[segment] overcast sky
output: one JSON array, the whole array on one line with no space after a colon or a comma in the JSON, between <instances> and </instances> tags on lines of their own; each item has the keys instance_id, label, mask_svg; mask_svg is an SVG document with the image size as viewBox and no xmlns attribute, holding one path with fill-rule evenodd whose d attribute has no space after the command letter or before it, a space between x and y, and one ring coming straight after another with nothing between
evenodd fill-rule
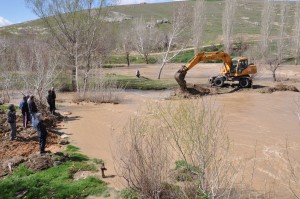
<instances>
[{"instance_id":1,"label":"overcast sky","mask_svg":"<svg viewBox=\"0 0 300 199\"><path fill-rule=\"evenodd\" d=\"M0 0L0 27L3 26L18 23L37 19L37 17L33 14L29 8L27 8L24 0ZM135 4L144 2L151 3L165 2L172 1L176 1L174 0L119 0L119 4Z\"/></svg>"}]
</instances>

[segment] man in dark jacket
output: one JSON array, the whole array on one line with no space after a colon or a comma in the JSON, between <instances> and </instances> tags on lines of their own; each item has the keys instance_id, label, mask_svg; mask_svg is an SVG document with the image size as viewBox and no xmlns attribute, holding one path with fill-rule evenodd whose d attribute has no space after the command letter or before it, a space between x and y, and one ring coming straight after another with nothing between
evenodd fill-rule
<instances>
[{"instance_id":1,"label":"man in dark jacket","mask_svg":"<svg viewBox=\"0 0 300 199\"><path fill-rule=\"evenodd\" d=\"M38 112L37 105L36 107L35 99L33 95L30 96L30 102L29 100L28 106L30 114L34 114Z\"/></svg>"},{"instance_id":2,"label":"man in dark jacket","mask_svg":"<svg viewBox=\"0 0 300 199\"><path fill-rule=\"evenodd\" d=\"M53 104L53 114L56 109L55 100L56 102L56 93L54 89L54 87L52 87L51 90L51 96Z\"/></svg>"},{"instance_id":3,"label":"man in dark jacket","mask_svg":"<svg viewBox=\"0 0 300 199\"><path fill-rule=\"evenodd\" d=\"M10 139L13 140L16 138L16 113L15 106L12 104L10 104L8 108L10 110L7 113L7 122L9 123L11 130Z\"/></svg>"},{"instance_id":4,"label":"man in dark jacket","mask_svg":"<svg viewBox=\"0 0 300 199\"><path fill-rule=\"evenodd\" d=\"M37 115L36 113L37 120L38 118L39 122L37 125L37 135L39 140L40 154L44 154L45 152L45 148L47 136L47 132L46 127L44 124L44 122L41 114L39 112Z\"/></svg>"},{"instance_id":5,"label":"man in dark jacket","mask_svg":"<svg viewBox=\"0 0 300 199\"><path fill-rule=\"evenodd\" d=\"M49 105L49 109L52 115L53 114L54 116L55 106L55 98L54 100L52 94L53 96L53 94L51 90L49 90L48 93L47 97L47 101Z\"/></svg>"},{"instance_id":6,"label":"man in dark jacket","mask_svg":"<svg viewBox=\"0 0 300 199\"><path fill-rule=\"evenodd\" d=\"M22 113L23 123L23 127L26 128L27 128L28 122L30 120L29 115L29 110L27 101L27 97L25 96L23 96L23 100L21 101L19 106Z\"/></svg>"},{"instance_id":7,"label":"man in dark jacket","mask_svg":"<svg viewBox=\"0 0 300 199\"><path fill-rule=\"evenodd\" d=\"M34 119L37 117L35 116L38 111L37 107L35 103L34 96L32 95L31 94L30 99L28 103L28 106L31 117L31 121L32 125L34 123Z\"/></svg>"}]
</instances>

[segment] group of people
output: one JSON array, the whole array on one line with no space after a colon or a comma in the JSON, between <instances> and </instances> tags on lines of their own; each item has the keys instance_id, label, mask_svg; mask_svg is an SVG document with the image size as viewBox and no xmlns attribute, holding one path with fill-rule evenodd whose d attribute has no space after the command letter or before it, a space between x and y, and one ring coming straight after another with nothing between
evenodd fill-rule
<instances>
[{"instance_id":1,"label":"group of people","mask_svg":"<svg viewBox=\"0 0 300 199\"><path fill-rule=\"evenodd\" d=\"M44 154L45 152L45 147L46 143L47 133L46 127L43 121L42 113L38 113L38 108L35 102L35 99L33 95L29 96L23 96L23 98L19 105L22 115L23 123L23 127L26 128L28 127L28 123L31 122L32 127L36 128L39 141L40 150L40 154ZM11 131L10 138L10 140L15 140L16 138L17 131L16 124L16 109L14 105L10 104L8 108L7 117L7 122L9 123ZM47 100L51 114L55 114L55 103L56 95L53 87L48 91Z\"/></svg>"}]
</instances>

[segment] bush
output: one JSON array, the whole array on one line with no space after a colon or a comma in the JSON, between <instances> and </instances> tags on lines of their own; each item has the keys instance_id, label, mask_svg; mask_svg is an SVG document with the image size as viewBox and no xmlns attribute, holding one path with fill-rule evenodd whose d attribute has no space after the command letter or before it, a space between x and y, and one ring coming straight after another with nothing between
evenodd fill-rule
<instances>
[{"instance_id":1,"label":"bush","mask_svg":"<svg viewBox=\"0 0 300 199\"><path fill-rule=\"evenodd\" d=\"M139 199L137 194L133 189L127 188L125 190L124 188L121 192L121 197L125 199Z\"/></svg>"}]
</instances>

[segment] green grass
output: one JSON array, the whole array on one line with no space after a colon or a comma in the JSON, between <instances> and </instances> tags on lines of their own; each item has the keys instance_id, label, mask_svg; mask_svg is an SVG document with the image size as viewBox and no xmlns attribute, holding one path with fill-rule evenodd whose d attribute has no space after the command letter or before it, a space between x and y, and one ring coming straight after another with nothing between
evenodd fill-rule
<instances>
[{"instance_id":1,"label":"green grass","mask_svg":"<svg viewBox=\"0 0 300 199\"><path fill-rule=\"evenodd\" d=\"M263 1L259 0L240 2L236 10L233 32L234 36L243 35L250 36L248 35L256 36L260 34L261 14L263 6ZM165 3L144 4L126 5L110 6L105 9L122 13L135 18L143 17L147 21L154 21L165 18L171 21L173 12L176 7L180 6L179 2L167 2ZM205 5L205 22L203 38L203 45L207 45L220 42L222 35L222 22L223 18L222 15L224 8L224 0L206 0ZM18 32L20 36L27 31L26 28L37 33L43 33L39 28L35 28L36 26L43 27L42 20L34 20L29 22L17 24L1 28L0 35L14 36ZM288 32L292 32L292 24L295 11L295 2L289 2L291 5L291 9L289 9L288 18L289 24L287 25L288 29ZM189 12L189 17L193 19L193 10L196 1L188 1L186 2ZM134 20L127 20L121 23L110 23L111 25L116 27L116 30L124 24L129 24L125 27L130 27L129 25ZM185 42L189 41L190 45L192 44L191 30L187 30L186 32L190 37L182 42ZM169 24L159 25L159 29L164 30L170 29L171 25ZM279 13L280 1L275 3L276 10L275 13ZM281 19L277 14L274 21L277 22ZM273 30L279 29L274 25ZM272 31L273 36L277 31Z\"/></svg>"},{"instance_id":2,"label":"green grass","mask_svg":"<svg viewBox=\"0 0 300 199\"><path fill-rule=\"evenodd\" d=\"M0 110L4 110L7 111L9 106L10 105L0 105ZM20 107L15 105L16 110L20 109L18 108Z\"/></svg>"},{"instance_id":3,"label":"green grass","mask_svg":"<svg viewBox=\"0 0 300 199\"><path fill-rule=\"evenodd\" d=\"M10 176L1 181L0 182L1 198L15 198L18 193L25 191L27 191L26 198L83 198L89 195L102 194L107 188L104 182L98 179L90 177L85 179L81 179L76 181L72 180L72 173L76 171L89 169L85 163L75 162L67 162L63 164L49 169L44 171L34 173L23 166L21 166Z\"/></svg>"},{"instance_id":4,"label":"green grass","mask_svg":"<svg viewBox=\"0 0 300 199\"><path fill-rule=\"evenodd\" d=\"M104 65L104 67L109 68L110 68L110 64L119 64L126 65L127 63L126 56L124 55L111 55L107 60ZM135 55L129 55L130 59L130 63L133 64L141 64L146 63L144 58L140 55L133 54ZM158 59L154 56L151 56L147 59L149 59L149 63L152 64L157 63Z\"/></svg>"},{"instance_id":5,"label":"green grass","mask_svg":"<svg viewBox=\"0 0 300 199\"><path fill-rule=\"evenodd\" d=\"M68 145L66 151L65 151L70 157L72 161L85 161L89 160L88 156L84 155L80 153L78 153L79 150L80 149L72 145Z\"/></svg>"},{"instance_id":6,"label":"green grass","mask_svg":"<svg viewBox=\"0 0 300 199\"><path fill-rule=\"evenodd\" d=\"M0 197L6 199L15 198L22 193L26 193L24 198L84 198L89 195L100 195L105 193L108 195L107 191L108 189L104 182L96 178L90 177L83 179L75 180L71 179L73 174L79 171L97 171L96 165L92 161L88 161L88 158L78 161L73 157L78 155L78 148L68 145L66 152L71 156L71 160L60 165L43 171L35 172L28 170L25 166L21 165L14 171L12 175L8 176L0 181L0 188L1 192Z\"/></svg>"},{"instance_id":7,"label":"green grass","mask_svg":"<svg viewBox=\"0 0 300 199\"><path fill-rule=\"evenodd\" d=\"M154 80L142 77L138 78L134 76L117 75L113 74L109 74L104 78L110 79L114 79L117 83L120 86L125 88L126 89L130 89L149 90L162 90L170 88L177 86L176 82L172 80Z\"/></svg>"}]
</instances>

